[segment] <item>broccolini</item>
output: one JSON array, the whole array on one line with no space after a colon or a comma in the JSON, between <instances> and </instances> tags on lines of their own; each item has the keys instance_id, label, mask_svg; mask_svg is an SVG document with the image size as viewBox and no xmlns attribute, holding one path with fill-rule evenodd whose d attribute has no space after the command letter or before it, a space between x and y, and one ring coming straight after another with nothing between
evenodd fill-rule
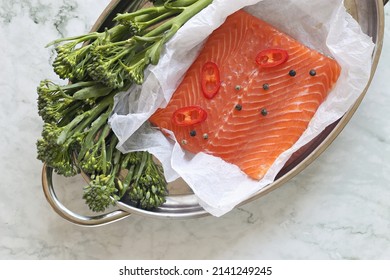
<instances>
[{"instance_id":1,"label":"broccolini","mask_svg":"<svg viewBox=\"0 0 390 280\"><path fill-rule=\"evenodd\" d=\"M158 64L163 45L192 17L212 2L212 0L166 0L164 1L155 1L155 6L147 7L139 10L117 15L114 20L117 24L113 27L102 32L93 32L80 36L55 40L48 45L56 44L57 56L53 64L54 70L61 78L73 80L93 80L98 81L112 88L121 88L127 83L142 84L144 77L143 73L148 64ZM91 42L77 47L81 43Z\"/></svg>"},{"instance_id":2,"label":"broccolini","mask_svg":"<svg viewBox=\"0 0 390 280\"><path fill-rule=\"evenodd\" d=\"M120 91L127 90L133 83L142 84L144 79L144 70L149 65L158 63L163 46L188 20L212 2L211 0L133 0L128 12L117 15L114 19L115 25L100 32L92 32L84 35L67 38L61 38L52 42L48 46L54 45L57 55L53 63L53 70L62 79L67 79L70 84L60 85L48 80L43 80L38 87L38 112L44 122L41 139L37 141L37 158L54 169L56 173L65 176L73 176L81 172L88 173L90 180L84 191L83 197L91 210L99 213L126 195L136 206L146 209L152 209L164 203L167 190L162 168L153 161L152 155L147 152L136 152L124 154L117 150L118 139L112 131L107 122L114 105L114 96ZM152 2L152 6L141 8L146 2Z\"/></svg>"}]
</instances>

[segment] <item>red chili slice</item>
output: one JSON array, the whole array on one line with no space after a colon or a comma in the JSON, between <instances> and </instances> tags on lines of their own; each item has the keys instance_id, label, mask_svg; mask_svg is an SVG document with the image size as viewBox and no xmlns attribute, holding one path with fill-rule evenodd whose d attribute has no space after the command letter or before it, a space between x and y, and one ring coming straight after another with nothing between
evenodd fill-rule
<instances>
[{"instance_id":1,"label":"red chili slice","mask_svg":"<svg viewBox=\"0 0 390 280\"><path fill-rule=\"evenodd\" d=\"M207 112L200 107L198 106L187 106L189 107L184 107L177 110L173 113L172 120L173 123L178 126L189 126L198 124L206 120L207 116Z\"/></svg>"},{"instance_id":2,"label":"red chili slice","mask_svg":"<svg viewBox=\"0 0 390 280\"><path fill-rule=\"evenodd\" d=\"M216 95L221 85L219 68L218 67L215 63L209 61L204 64L202 68L201 75L201 84L203 93L206 98L211 99Z\"/></svg>"},{"instance_id":3,"label":"red chili slice","mask_svg":"<svg viewBox=\"0 0 390 280\"><path fill-rule=\"evenodd\" d=\"M276 67L274 66L280 65L286 62L288 58L288 52L282 49L267 49L258 53L255 60L258 65L265 68Z\"/></svg>"}]
</instances>

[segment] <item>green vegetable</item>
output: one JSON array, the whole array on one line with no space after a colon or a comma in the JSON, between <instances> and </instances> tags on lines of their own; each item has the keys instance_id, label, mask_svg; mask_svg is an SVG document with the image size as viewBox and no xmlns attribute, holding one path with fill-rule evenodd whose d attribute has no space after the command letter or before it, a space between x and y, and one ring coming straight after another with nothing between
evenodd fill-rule
<instances>
[{"instance_id":1,"label":"green vegetable","mask_svg":"<svg viewBox=\"0 0 390 280\"><path fill-rule=\"evenodd\" d=\"M84 193L83 197L91 209L96 212L103 211L122 197L128 192L129 194L129 199L139 207L145 209L151 209L159 206L165 202L165 197L167 194L166 185L161 168L154 163L151 155L146 152L135 152L124 155L119 151L115 149L113 157L113 167L109 174L93 175L88 186L84 187ZM119 177L118 172L125 170L127 172L123 179Z\"/></svg>"},{"instance_id":2,"label":"green vegetable","mask_svg":"<svg viewBox=\"0 0 390 280\"><path fill-rule=\"evenodd\" d=\"M83 197L92 211L103 211L127 194L132 201L141 208L148 209L154 208L164 203L167 194L166 183L161 167L154 163L152 156L147 152L137 152L124 154L115 148L118 142L116 135L112 132L107 122L113 106L113 98L117 91L113 90L102 96L98 91L106 86L92 82L83 82L62 86L43 80L38 88L38 101L39 113L45 121L42 132L42 138L37 141L38 158L52 168L59 174L65 176L74 176L82 171L90 175L91 180L85 188ZM81 91L87 98L74 98ZM125 178L120 174L127 171ZM92 95L97 90L98 94Z\"/></svg>"},{"instance_id":3,"label":"green vegetable","mask_svg":"<svg viewBox=\"0 0 390 280\"><path fill-rule=\"evenodd\" d=\"M97 139L104 139L108 126L107 121L113 106L113 98L116 92L111 90L106 96L86 99L76 99L72 97L81 91L91 94L86 90L89 89L92 93L98 85L90 86L92 83L88 83L88 87L81 87L87 84L82 82L65 86L56 85L52 82L46 80L41 82L38 88L38 112L44 121L42 133L42 139L37 141L38 158L52 167L58 174L66 176L73 176L81 172L74 162L73 158L77 153L81 162L86 154L86 149L91 149L95 146L101 146L102 140L94 141ZM107 170L105 166L97 166L96 171Z\"/></svg>"},{"instance_id":4,"label":"green vegetable","mask_svg":"<svg viewBox=\"0 0 390 280\"><path fill-rule=\"evenodd\" d=\"M53 64L54 70L61 78L73 80L94 80L102 83L111 88L120 88L129 83L143 84L144 70L150 64L158 64L163 45L193 16L210 4L213 0L166 0L164 1L155 1L155 6L150 7L127 13L119 14L113 20L118 24L102 32L94 32L80 36L55 40L48 45L56 45L57 56ZM77 47L82 43L90 43Z\"/></svg>"},{"instance_id":5,"label":"green vegetable","mask_svg":"<svg viewBox=\"0 0 390 280\"><path fill-rule=\"evenodd\" d=\"M145 67L151 64L157 64L164 44L175 34L183 24L213 1L211 0L150 0L154 6L138 9L148 1L144 0L133 0L128 13L118 14L114 20L117 25L102 32L93 32L80 36L57 39L47 46L55 45L57 55L53 63L53 69L60 78L70 80L68 85L60 85L48 80L43 80L38 87L38 112L44 122L41 139L37 141L37 158L54 169L56 173L65 176L73 176L81 172L87 173L91 180L84 189L83 199L92 211L101 212L125 196L140 208L149 209L157 207L164 203L167 190L162 168L153 161L152 155L147 152L122 153L115 148L119 141L110 128L107 122L114 105L114 96L120 91L127 90L134 83L143 84Z\"/></svg>"},{"instance_id":6,"label":"green vegetable","mask_svg":"<svg viewBox=\"0 0 390 280\"><path fill-rule=\"evenodd\" d=\"M138 165L138 169L130 170L129 171L124 181L124 190L128 190L126 189L129 188L129 184L131 184L129 191L129 199L138 205L138 207L145 209L149 209L154 208L166 201L164 198L167 193L167 189L162 187L164 184L163 177L158 175L162 172L161 166L157 165L153 162L152 156L148 153L136 153ZM132 181L129 179L132 178Z\"/></svg>"}]
</instances>

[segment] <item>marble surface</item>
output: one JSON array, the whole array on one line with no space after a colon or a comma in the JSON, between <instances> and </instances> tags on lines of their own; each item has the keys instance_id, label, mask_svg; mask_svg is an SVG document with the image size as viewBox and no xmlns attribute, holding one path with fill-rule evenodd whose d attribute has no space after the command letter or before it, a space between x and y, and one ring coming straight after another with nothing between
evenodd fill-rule
<instances>
[{"instance_id":1,"label":"marble surface","mask_svg":"<svg viewBox=\"0 0 390 280\"><path fill-rule=\"evenodd\" d=\"M58 79L51 71L50 63L54 55L51 49L44 48L45 44L58 37L83 33L88 30L109 1L77 0L22 0L12 1L0 0L0 92L1 96L0 107L0 190L0 259L390 259L390 125L388 110L390 103L390 67L390 25L386 26L383 51L377 72L365 99L348 125L330 147L312 164L297 176L275 191L219 218L209 217L191 220L158 220L135 216L101 227L87 228L74 225L60 218L47 203L41 189L41 164L36 158L35 143L40 134L42 123L37 114L35 89L42 78ZM84 213L85 209L80 196L81 182L79 178L55 178L60 198L70 209ZM388 5L385 10L388 21L390 9Z\"/></svg>"}]
</instances>

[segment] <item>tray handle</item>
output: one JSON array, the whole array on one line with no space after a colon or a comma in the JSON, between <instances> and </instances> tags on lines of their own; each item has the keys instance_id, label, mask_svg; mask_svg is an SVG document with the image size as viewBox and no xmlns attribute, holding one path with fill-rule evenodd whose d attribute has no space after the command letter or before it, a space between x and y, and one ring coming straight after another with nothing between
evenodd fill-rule
<instances>
[{"instance_id":1,"label":"tray handle","mask_svg":"<svg viewBox=\"0 0 390 280\"><path fill-rule=\"evenodd\" d=\"M63 218L71 223L83 226L90 227L103 225L111 223L128 217L131 214L122 210L115 210L111 212L103 214L92 216L88 216L80 215L71 211L62 204L58 199L55 192L52 178L53 176L53 169L45 164L44 165L42 171L42 187L46 198L53 210Z\"/></svg>"}]
</instances>

